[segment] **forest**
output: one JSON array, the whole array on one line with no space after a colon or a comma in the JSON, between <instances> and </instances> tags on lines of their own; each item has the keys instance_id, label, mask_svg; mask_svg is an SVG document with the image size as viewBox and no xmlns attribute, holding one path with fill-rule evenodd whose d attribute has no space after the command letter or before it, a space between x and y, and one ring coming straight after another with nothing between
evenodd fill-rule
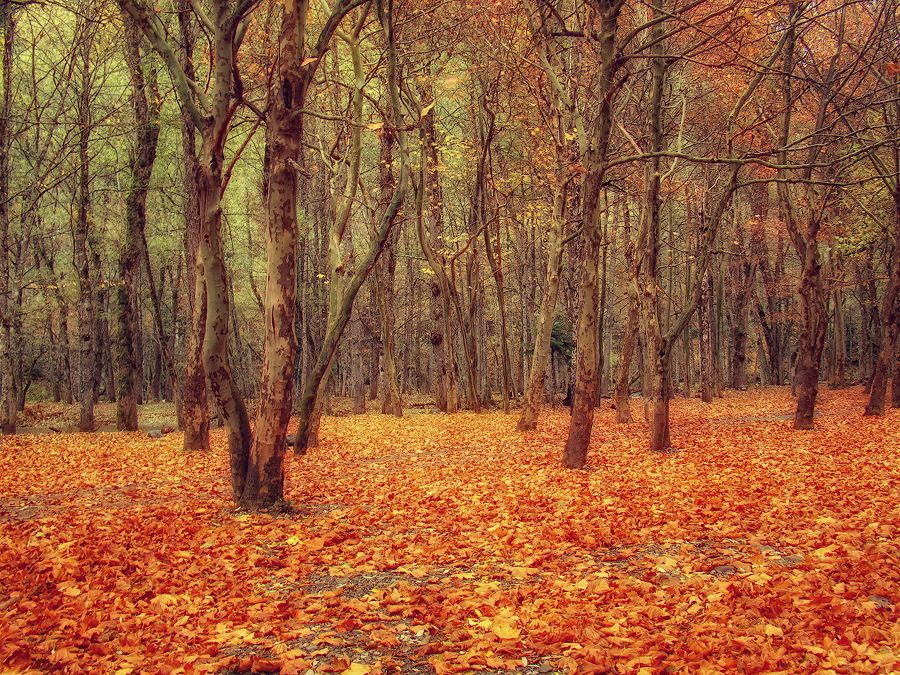
<instances>
[{"instance_id":1,"label":"forest","mask_svg":"<svg viewBox=\"0 0 900 675\"><path fill-rule=\"evenodd\" d=\"M136 430L138 403L174 400L186 450L209 447L210 423L224 426L234 501L245 506L271 506L283 497L288 424L298 421L290 441L298 457L317 445L322 416L332 397L350 397L353 411L402 415L404 397L425 394L442 413L498 408L517 417L519 431L535 430L542 406L564 402L572 407L562 466L585 467L595 410L604 398L614 402L618 423L632 422L631 395L642 395L650 451L667 453L678 445L670 430L670 403L677 395L711 402L729 389L789 384L796 395L795 430L812 429L820 388L865 384L867 416L900 406L900 367L895 366L900 310L900 11L895 0L764 3L753 0L628 2L621 0L297 0L116 0L5 0L0 6L3 54L0 111L0 419L4 433L15 432L17 416L31 400L78 403L80 430L92 431L97 401L116 401L118 429Z\"/></svg>"},{"instance_id":2,"label":"forest","mask_svg":"<svg viewBox=\"0 0 900 675\"><path fill-rule=\"evenodd\" d=\"M0 0L0 672L31 674L533 675L886 674L900 669L900 463L900 297L900 6L897 1L653 0Z\"/></svg>"}]
</instances>

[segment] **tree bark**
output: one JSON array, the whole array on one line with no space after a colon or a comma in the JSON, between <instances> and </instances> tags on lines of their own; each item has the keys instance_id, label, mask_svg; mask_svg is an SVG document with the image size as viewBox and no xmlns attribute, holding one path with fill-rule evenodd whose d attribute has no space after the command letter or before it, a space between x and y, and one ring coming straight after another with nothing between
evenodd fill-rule
<instances>
[{"instance_id":1,"label":"tree bark","mask_svg":"<svg viewBox=\"0 0 900 675\"><path fill-rule=\"evenodd\" d=\"M731 388L738 390L746 390L748 385L746 362L748 337L748 309L750 297L753 290L753 283L756 272L756 265L749 260L744 249L744 238L742 229L739 224L732 245L731 255L732 263L732 333Z\"/></svg>"},{"instance_id":2,"label":"tree bark","mask_svg":"<svg viewBox=\"0 0 900 675\"><path fill-rule=\"evenodd\" d=\"M893 193L893 235L891 243L891 258L888 279L880 306L879 317L881 332L881 342L872 379L870 399L865 409L865 415L884 415L887 385L900 326L900 270L900 178L895 175L893 179L895 186ZM892 402L899 396L895 385L892 395ZM900 110L900 103L896 106ZM895 384L897 380L895 372Z\"/></svg>"},{"instance_id":3,"label":"tree bark","mask_svg":"<svg viewBox=\"0 0 900 675\"><path fill-rule=\"evenodd\" d=\"M12 67L15 37L15 25L14 6L3 3L0 7L0 30L2 34L2 56L3 90L0 94L0 432L7 434L15 433L16 419L16 390L13 379L12 347L13 329L12 304L10 300L9 275L9 228L10 224L9 191L10 155L12 131L10 124L12 113Z\"/></svg>"},{"instance_id":4,"label":"tree bark","mask_svg":"<svg viewBox=\"0 0 900 675\"><path fill-rule=\"evenodd\" d=\"M120 283L116 286L116 302L118 317L116 336L118 371L118 389L116 423L117 430L134 431L138 429L137 400L135 394L135 372L138 366L134 349L134 325L137 318L134 311L135 282L140 263L140 250L144 243L144 231L146 220L146 199L155 159L159 131L159 97L153 85L145 80L142 70L140 33L133 19L126 14L125 59L130 72L136 131L131 170L131 182L125 205L124 243L119 268Z\"/></svg>"},{"instance_id":5,"label":"tree bark","mask_svg":"<svg viewBox=\"0 0 900 675\"><path fill-rule=\"evenodd\" d=\"M592 141L584 163L587 173L583 176L582 209L582 234L584 245L584 256L580 285L582 304L576 331L578 358L576 379L569 432L561 463L564 468L581 468L586 464L598 387L597 366L597 295L599 253L602 234L598 214L600 196L607 169L607 160L614 116L612 106L616 91L616 74L624 62L619 53L617 42L618 17L625 3L621 0L592 0L591 5L600 18L601 24L597 39L601 60L597 97L599 109L593 123L591 133Z\"/></svg>"},{"instance_id":6,"label":"tree bark","mask_svg":"<svg viewBox=\"0 0 900 675\"><path fill-rule=\"evenodd\" d=\"M185 230L184 237L187 289L190 311L190 319L182 391L183 412L181 425L184 432L183 447L184 451L208 450L210 446L209 433L210 420L209 413L206 376L203 366L202 349L205 330L207 309L205 275L202 262L198 256L200 239L199 166L195 142L196 128L189 109L182 105L181 121L183 162L185 175ZM188 0L179 0L178 6L180 33L179 59L186 75L190 80L194 80L193 55L197 29Z\"/></svg>"},{"instance_id":7,"label":"tree bark","mask_svg":"<svg viewBox=\"0 0 900 675\"><path fill-rule=\"evenodd\" d=\"M90 97L92 65L90 59L93 29L88 25L79 47L81 61L79 77L80 83L78 102L79 133L78 142L78 182L77 211L74 226L74 247L75 263L79 286L79 401L80 405L79 430L83 432L94 432L94 407L97 395L97 381L95 327L95 296L91 275L89 249L90 223L89 219L90 199L90 171L88 147L92 128L90 113Z\"/></svg>"}]
</instances>

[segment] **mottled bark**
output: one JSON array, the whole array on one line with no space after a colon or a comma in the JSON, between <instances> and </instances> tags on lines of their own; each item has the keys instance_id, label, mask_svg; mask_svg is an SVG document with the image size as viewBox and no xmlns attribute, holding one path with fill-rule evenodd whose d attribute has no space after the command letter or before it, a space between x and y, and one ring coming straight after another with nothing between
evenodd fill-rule
<instances>
[{"instance_id":1,"label":"mottled bark","mask_svg":"<svg viewBox=\"0 0 900 675\"><path fill-rule=\"evenodd\" d=\"M600 221L597 213L607 169L607 159L613 123L613 103L615 98L617 73L624 62L620 55L617 40L618 19L625 2L621 0L592 0L591 5L601 21L597 39L601 63L597 91L598 110L592 124L590 149L585 157L582 199L582 230L584 255L580 286L582 305L576 331L578 357L576 380L569 433L563 453L562 464L564 468L582 468L586 463L599 381L597 375L597 276L601 240Z\"/></svg>"},{"instance_id":2,"label":"mottled bark","mask_svg":"<svg viewBox=\"0 0 900 675\"><path fill-rule=\"evenodd\" d=\"M432 296L431 309L432 329L430 339L438 382L436 394L436 403L442 412L455 413L459 408L455 347L455 337L451 323L451 312L450 285L444 264L443 250L443 197L441 181L438 141L435 129L435 109L431 108L422 118L420 126L420 143L427 160L421 167L416 202L416 221L418 241L434 278L431 283ZM429 209L425 212L426 192Z\"/></svg>"},{"instance_id":3,"label":"mottled bark","mask_svg":"<svg viewBox=\"0 0 900 675\"><path fill-rule=\"evenodd\" d=\"M196 128L188 106L182 106L181 118L182 152L185 180L185 230L184 237L187 289L190 311L190 319L181 395L183 408L181 425L184 432L183 447L185 451L206 450L210 448L209 433L210 422L206 378L202 360L202 348L206 322L206 287L203 266L198 257L200 230L199 179L199 165L196 149ZM194 80L193 55L197 29L190 6L189 0L179 0L178 11L180 31L179 61L188 79Z\"/></svg>"},{"instance_id":4,"label":"mottled bark","mask_svg":"<svg viewBox=\"0 0 900 675\"><path fill-rule=\"evenodd\" d=\"M137 400L135 394L135 371L139 367L134 350L134 325L138 318L134 312L135 281L141 260L140 252L144 242L144 231L146 220L146 199L156 154L159 131L159 97L152 84L143 76L140 49L141 42L139 30L130 16L126 15L125 59L130 73L136 133L132 157L130 188L125 201L124 239L119 267L119 283L116 287L117 326L116 339L118 382L116 425L118 430L136 431L138 427Z\"/></svg>"},{"instance_id":5,"label":"mottled bark","mask_svg":"<svg viewBox=\"0 0 900 675\"><path fill-rule=\"evenodd\" d=\"M379 261L376 265L374 282L380 322L382 363L383 367L381 406L381 413L403 417L402 404L398 381L398 374L394 336L396 319L395 308L395 291L396 253L400 235L400 226L392 230ZM390 204L390 199L396 188L396 182L392 168L394 133L383 133L381 138L379 164L379 199L377 216L382 218Z\"/></svg>"}]
</instances>

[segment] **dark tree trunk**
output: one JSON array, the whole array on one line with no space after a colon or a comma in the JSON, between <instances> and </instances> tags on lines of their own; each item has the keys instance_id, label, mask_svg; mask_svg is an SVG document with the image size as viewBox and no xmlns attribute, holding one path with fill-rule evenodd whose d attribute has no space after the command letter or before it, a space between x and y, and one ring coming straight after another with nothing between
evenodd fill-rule
<instances>
[{"instance_id":1,"label":"dark tree trunk","mask_svg":"<svg viewBox=\"0 0 900 675\"><path fill-rule=\"evenodd\" d=\"M146 219L146 198L155 159L159 130L159 97L152 83L148 83L143 76L140 48L142 42L139 31L133 19L125 14L126 38L124 43L125 55L131 78L132 96L136 127L135 147L132 154L131 183L125 206L124 242L119 268L120 283L116 287L117 324L116 337L118 372L118 388L116 426L118 430L136 431L138 427L137 400L135 394L135 371L139 367L134 348L135 323L137 319L134 313L135 283L141 260L140 251L143 244Z\"/></svg>"},{"instance_id":2,"label":"dark tree trunk","mask_svg":"<svg viewBox=\"0 0 900 675\"><path fill-rule=\"evenodd\" d=\"M90 227L89 215L90 203L90 171L88 146L92 128L90 113L90 98L92 65L90 59L92 40L92 28L88 27L79 47L81 61L79 74L80 84L78 103L79 134L78 147L78 188L76 219L74 225L74 248L75 264L79 286L79 398L80 407L79 430L85 432L93 432L95 427L94 410L98 388L96 363L95 318L95 296L90 265L89 245Z\"/></svg>"},{"instance_id":3,"label":"dark tree trunk","mask_svg":"<svg viewBox=\"0 0 900 675\"><path fill-rule=\"evenodd\" d=\"M12 74L13 48L15 37L15 6L3 2L0 6L0 29L3 41L2 50L3 89L0 100L0 433L10 434L15 432L16 420L16 390L13 379L13 357L12 352L13 322L9 283L10 268L9 263L9 228L10 224L9 191L10 150L13 131L10 127L13 86L11 82Z\"/></svg>"}]
</instances>

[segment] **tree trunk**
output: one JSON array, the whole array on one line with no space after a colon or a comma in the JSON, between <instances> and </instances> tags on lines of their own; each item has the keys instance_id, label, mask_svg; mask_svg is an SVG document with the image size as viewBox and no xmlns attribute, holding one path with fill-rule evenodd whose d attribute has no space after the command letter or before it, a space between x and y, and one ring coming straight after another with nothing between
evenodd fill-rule
<instances>
[{"instance_id":1,"label":"tree trunk","mask_svg":"<svg viewBox=\"0 0 900 675\"><path fill-rule=\"evenodd\" d=\"M443 195L440 177L440 160L435 125L435 109L431 108L422 118L420 126L420 143L427 160L421 167L417 201L416 218L418 241L434 278L431 284L432 295L431 310L431 341L437 381L436 403L442 412L455 413L459 409L458 386L456 368L455 339L451 321L451 309L450 288L443 257L440 252L443 247ZM428 199L428 227L426 232L425 213L426 192Z\"/></svg>"},{"instance_id":2,"label":"tree trunk","mask_svg":"<svg viewBox=\"0 0 900 675\"><path fill-rule=\"evenodd\" d=\"M753 282L756 272L756 266L750 263L743 246L744 240L742 228L738 225L732 245L732 334L731 389L746 390L748 385L746 362L746 356L748 340L748 309L750 297L753 290Z\"/></svg>"},{"instance_id":3,"label":"tree trunk","mask_svg":"<svg viewBox=\"0 0 900 675\"><path fill-rule=\"evenodd\" d=\"M83 432L93 432L95 427L94 413L97 391L97 383L95 327L95 297L90 270L90 259L88 247L90 232L89 210L90 206L90 172L88 148L92 127L90 112L91 70L90 54L92 43L92 35L84 35L80 46L81 56L80 88L78 102L79 135L78 148L78 190L76 219L74 225L74 246L75 264L79 285L79 398L80 407L79 430ZM93 32L88 28L87 33Z\"/></svg>"},{"instance_id":4,"label":"tree trunk","mask_svg":"<svg viewBox=\"0 0 900 675\"><path fill-rule=\"evenodd\" d=\"M584 245L584 257L580 283L582 306L579 316L576 334L578 356L577 371L569 433L563 453L562 464L564 468L581 468L586 464L598 387L597 366L597 294L599 253L602 234L598 212L607 166L607 159L613 123L613 101L616 93L615 82L619 68L625 63L618 51L617 38L618 17L624 4L621 0L593 0L592 5L601 22L598 44L601 60L597 97L599 109L592 125L590 148L585 158L586 173L583 177L582 208L582 233Z\"/></svg>"},{"instance_id":5,"label":"tree trunk","mask_svg":"<svg viewBox=\"0 0 900 675\"><path fill-rule=\"evenodd\" d=\"M357 305L354 303L351 320L350 368L351 372L350 395L352 399L352 413L357 415L366 413L366 396L364 374L364 336L363 319Z\"/></svg>"},{"instance_id":6,"label":"tree trunk","mask_svg":"<svg viewBox=\"0 0 900 675\"><path fill-rule=\"evenodd\" d=\"M134 20L125 14L127 39L124 44L126 62L130 72L136 129L135 147L132 155L131 182L125 205L124 243L119 268L120 283L116 287L116 302L118 313L116 336L118 371L118 388L116 426L117 430L136 431L138 427L137 401L135 395L135 372L138 366L134 349L134 325L137 319L134 313L135 280L140 263L140 251L143 244L146 219L146 198L155 159L159 131L159 97L152 83L146 82L142 70L140 34Z\"/></svg>"},{"instance_id":7,"label":"tree trunk","mask_svg":"<svg viewBox=\"0 0 900 675\"><path fill-rule=\"evenodd\" d=\"M309 81L302 77L298 66L303 53L299 38L302 34L304 17L299 17L295 5L288 4L283 9L278 68L278 86L273 87L267 120L268 171L267 180L267 275L265 299L265 340L264 359L246 485L240 497L242 506L249 508L270 507L283 497L287 428L292 410L296 341L294 329L296 300L297 186L297 166L302 135L302 117L293 113L295 104L301 106Z\"/></svg>"},{"instance_id":8,"label":"tree trunk","mask_svg":"<svg viewBox=\"0 0 900 675\"><path fill-rule=\"evenodd\" d=\"M535 430L542 403L558 295L561 277L563 247L562 234L565 218L566 186L557 184L554 200L553 214L548 235L548 256L546 282L542 299L530 368L523 409L516 428L520 431L528 431Z\"/></svg>"},{"instance_id":9,"label":"tree trunk","mask_svg":"<svg viewBox=\"0 0 900 675\"><path fill-rule=\"evenodd\" d=\"M670 346L665 338L660 322L659 292L660 284L659 256L661 247L660 219L661 159L658 154L646 163L644 176L645 198L643 214L646 223L641 228L646 238L645 247L639 247L637 254L644 254L643 279L640 297L642 330L647 342L648 371L652 368L650 394L652 409L650 433L650 452L666 451L671 446L668 412L669 401L668 370L670 359ZM649 151L657 154L662 149L663 133L661 114L667 67L664 57L663 29L665 24L661 19L651 30L651 54L653 58L650 65L651 77L651 92L649 104ZM653 17L660 18L660 10L654 6Z\"/></svg>"},{"instance_id":10,"label":"tree trunk","mask_svg":"<svg viewBox=\"0 0 900 675\"><path fill-rule=\"evenodd\" d=\"M393 252L396 241L391 241L386 245L380 261L375 268L378 309L381 319L381 336L383 360L383 380L381 413L402 417L402 403L399 389L396 357L394 341L394 329L395 319L393 310L394 298L394 276L392 268L395 266Z\"/></svg>"},{"instance_id":11,"label":"tree trunk","mask_svg":"<svg viewBox=\"0 0 900 675\"><path fill-rule=\"evenodd\" d=\"M399 388L396 353L394 341L395 325L395 296L396 250L399 242L400 228L396 227L391 232L379 260L376 264L374 283L380 320L383 369L381 413L402 417L402 402ZM392 169L393 134L383 133L381 138L380 153L380 167L378 216L382 217L389 207L391 196L396 188L396 183Z\"/></svg>"},{"instance_id":12,"label":"tree trunk","mask_svg":"<svg viewBox=\"0 0 900 675\"><path fill-rule=\"evenodd\" d=\"M210 419L209 414L206 377L202 359L203 340L205 333L207 308L205 275L202 261L198 257L201 225L199 195L199 164L197 156L195 139L196 129L190 111L183 105L181 118L182 150L185 179L185 230L184 237L187 292L190 310L187 345L181 398L183 403L182 428L184 432L183 447L184 451L208 450L210 446L209 433ZM192 13L189 0L179 0L180 49L179 58L188 78L194 80L193 54L197 28Z\"/></svg>"},{"instance_id":13,"label":"tree trunk","mask_svg":"<svg viewBox=\"0 0 900 675\"><path fill-rule=\"evenodd\" d=\"M700 325L701 329L700 340L700 364L701 386L701 400L705 403L711 403L713 399L713 350L712 317L713 280L710 270L706 269L702 276L702 296L700 306Z\"/></svg>"},{"instance_id":14,"label":"tree trunk","mask_svg":"<svg viewBox=\"0 0 900 675\"><path fill-rule=\"evenodd\" d=\"M873 374L870 399L865 409L865 415L884 415L887 385L900 323L900 303L897 298L900 294L900 188L894 190L893 198L894 206L893 238L891 244L891 258L888 281L882 299L879 315L881 331L881 342ZM897 399L898 394L896 385L892 394L892 401ZM900 185L900 179L896 176L892 179Z\"/></svg>"},{"instance_id":15,"label":"tree trunk","mask_svg":"<svg viewBox=\"0 0 900 675\"><path fill-rule=\"evenodd\" d=\"M9 228L10 224L9 191L10 155L12 132L9 124L12 117L12 65L15 36L15 7L5 3L0 6L0 29L3 41L2 50L3 89L0 100L0 432L7 434L15 433L16 415L15 389L13 379L12 346L13 329L12 304L10 300L9 275Z\"/></svg>"},{"instance_id":16,"label":"tree trunk","mask_svg":"<svg viewBox=\"0 0 900 675\"><path fill-rule=\"evenodd\" d=\"M409 179L408 147L404 128L402 124L402 108L400 102L395 39L392 14L385 14L384 6L378 5L379 17L388 42L389 65L388 86L395 129L386 129L383 133L396 133L400 151L400 179L380 223L378 231L367 252L349 281L340 298L335 312L329 312L329 319L325 337L316 362L312 369L299 405L298 418L298 428L294 449L295 455L304 455L309 445L311 435L315 430L315 408L322 392L320 387L332 363L337 350L340 338L349 320L351 308L359 290L370 274L387 241L404 198ZM361 20L357 30L361 30L362 24ZM340 220L341 214L335 217Z\"/></svg>"},{"instance_id":17,"label":"tree trunk","mask_svg":"<svg viewBox=\"0 0 900 675\"><path fill-rule=\"evenodd\" d=\"M500 216L498 211L495 216L496 234L496 250L493 246L488 233L488 228L484 229L485 247L490 268L494 277L496 287L498 308L500 317L500 356L501 382L502 390L501 395L504 414L510 414L511 384L510 378L511 370L511 362L509 353L504 278L502 266L502 250L500 238Z\"/></svg>"}]
</instances>

